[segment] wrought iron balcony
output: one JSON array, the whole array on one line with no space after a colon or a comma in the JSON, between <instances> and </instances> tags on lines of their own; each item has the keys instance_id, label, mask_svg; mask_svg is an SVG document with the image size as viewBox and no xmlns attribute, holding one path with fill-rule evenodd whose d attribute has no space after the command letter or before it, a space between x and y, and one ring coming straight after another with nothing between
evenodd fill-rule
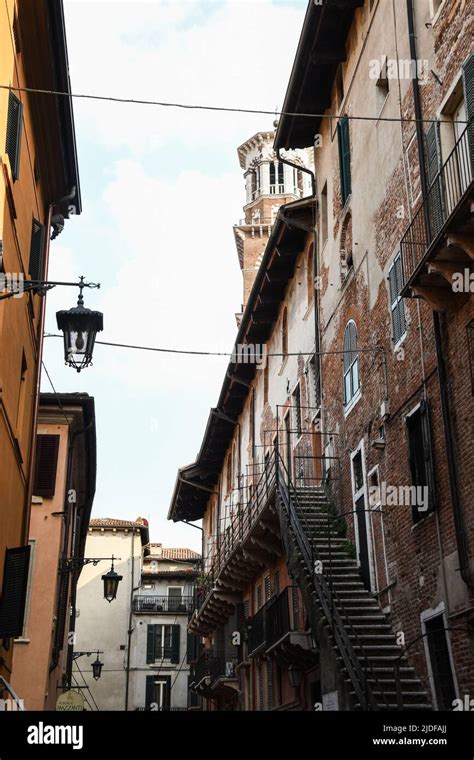
<instances>
[{"instance_id":1,"label":"wrought iron balcony","mask_svg":"<svg viewBox=\"0 0 474 760\"><path fill-rule=\"evenodd\" d=\"M163 613L176 614L188 614L192 613L195 607L195 601L193 596L186 596L178 597L141 595L133 597L133 604L132 608L134 613L143 614L159 614Z\"/></svg>"},{"instance_id":2,"label":"wrought iron balcony","mask_svg":"<svg viewBox=\"0 0 474 760\"><path fill-rule=\"evenodd\" d=\"M205 678L209 677L211 672L211 663L214 657L213 651L209 649L205 649L192 666L191 669L191 682L194 688L199 686Z\"/></svg>"},{"instance_id":3,"label":"wrought iron balcony","mask_svg":"<svg viewBox=\"0 0 474 760\"><path fill-rule=\"evenodd\" d=\"M266 648L268 625L268 611L273 600L268 600L258 611L251 620L249 624L248 635L248 652L249 656L255 655L258 652Z\"/></svg>"},{"instance_id":4,"label":"wrought iron balcony","mask_svg":"<svg viewBox=\"0 0 474 760\"><path fill-rule=\"evenodd\" d=\"M267 628L266 643L268 649L282 639L288 634L304 631L304 609L295 587L286 587L272 602L269 606L267 613Z\"/></svg>"},{"instance_id":5,"label":"wrought iron balcony","mask_svg":"<svg viewBox=\"0 0 474 760\"><path fill-rule=\"evenodd\" d=\"M474 125L468 125L456 143L451 153L431 184L427 195L415 214L401 241L401 249L403 265L403 284L400 292L403 297L411 295L426 297L428 289L446 289L445 299L439 301L438 307L443 309L443 303L448 308L453 295L451 286L453 273L470 267L469 244L472 250L472 216L471 205L473 193L474 137ZM434 301L433 308L437 308Z\"/></svg>"}]
</instances>

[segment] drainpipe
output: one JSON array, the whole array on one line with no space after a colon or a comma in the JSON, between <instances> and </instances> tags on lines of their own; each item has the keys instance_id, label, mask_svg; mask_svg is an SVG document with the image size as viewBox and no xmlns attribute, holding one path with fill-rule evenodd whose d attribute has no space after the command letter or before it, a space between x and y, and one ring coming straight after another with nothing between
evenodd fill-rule
<instances>
[{"instance_id":1,"label":"drainpipe","mask_svg":"<svg viewBox=\"0 0 474 760\"><path fill-rule=\"evenodd\" d=\"M461 577L468 587L472 587L473 583L469 565L469 549L466 528L458 486L458 468L455 453L455 441L451 421L450 404L448 388L448 375L443 350L440 313L432 311L436 354L446 457L448 466L448 475L456 538ZM413 87L413 95L416 124L416 132L420 171L420 179L424 205L424 217L426 229L430 231L430 224L429 213L426 200L428 190L422 121L423 116L417 71L418 67L414 66ZM411 61L417 61L417 56L414 11L413 0L406 0Z\"/></svg>"},{"instance_id":2,"label":"drainpipe","mask_svg":"<svg viewBox=\"0 0 474 760\"><path fill-rule=\"evenodd\" d=\"M131 564L131 585L130 592L129 615L129 619L127 635L128 635L127 650L126 678L125 701L125 711L128 711L129 693L130 670L131 650L131 639L133 631L132 623L133 594L136 589L134 586L134 568L135 562L134 555L135 529L132 529Z\"/></svg>"}]
</instances>

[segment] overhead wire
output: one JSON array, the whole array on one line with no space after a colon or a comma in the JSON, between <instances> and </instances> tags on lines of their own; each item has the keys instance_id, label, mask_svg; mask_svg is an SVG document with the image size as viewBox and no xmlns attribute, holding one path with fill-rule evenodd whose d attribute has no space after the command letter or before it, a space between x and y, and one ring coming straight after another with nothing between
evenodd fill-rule
<instances>
[{"instance_id":1,"label":"overhead wire","mask_svg":"<svg viewBox=\"0 0 474 760\"><path fill-rule=\"evenodd\" d=\"M261 115L282 116L317 119L339 119L340 115L321 113L295 112L252 108L233 107L163 101L147 99L100 95L95 95L91 93L74 93L56 90L26 87L20 87L12 85L0 85L0 89L36 94L41 94L53 96L61 96L69 98L82 99L139 105L146 105L158 107L217 112L250 114ZM430 124L438 119L418 119L414 117L394 117L345 114L348 119L354 121L394 122L399 123L414 123L418 122ZM457 123L469 123L464 120Z\"/></svg>"}]
</instances>

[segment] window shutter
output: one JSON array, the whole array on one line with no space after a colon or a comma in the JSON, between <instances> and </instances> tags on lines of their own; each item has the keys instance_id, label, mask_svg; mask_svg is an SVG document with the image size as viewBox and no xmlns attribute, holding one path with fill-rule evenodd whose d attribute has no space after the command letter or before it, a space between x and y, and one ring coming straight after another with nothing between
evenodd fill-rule
<instances>
[{"instance_id":1,"label":"window shutter","mask_svg":"<svg viewBox=\"0 0 474 760\"><path fill-rule=\"evenodd\" d=\"M389 284L392 320L393 343L397 343L405 331L406 327L405 312L403 299L400 298L399 294L403 285L402 264L401 255L398 254L389 272Z\"/></svg>"},{"instance_id":2,"label":"window shutter","mask_svg":"<svg viewBox=\"0 0 474 760\"><path fill-rule=\"evenodd\" d=\"M171 662L178 664L180 657L180 625L172 625L172 643Z\"/></svg>"},{"instance_id":3,"label":"window shutter","mask_svg":"<svg viewBox=\"0 0 474 760\"><path fill-rule=\"evenodd\" d=\"M337 127L338 133L339 156L340 166L340 172L341 192L342 204L344 205L351 192L350 142L349 125L349 120L347 116L343 116L340 120Z\"/></svg>"},{"instance_id":4,"label":"window shutter","mask_svg":"<svg viewBox=\"0 0 474 760\"><path fill-rule=\"evenodd\" d=\"M150 623L147 627L147 640L146 661L147 665L155 662L155 625L150 625Z\"/></svg>"},{"instance_id":5,"label":"window shutter","mask_svg":"<svg viewBox=\"0 0 474 760\"><path fill-rule=\"evenodd\" d=\"M34 495L46 498L52 498L55 492L57 468L60 435L37 435L37 444L34 485L33 491Z\"/></svg>"},{"instance_id":6,"label":"window shutter","mask_svg":"<svg viewBox=\"0 0 474 760\"><path fill-rule=\"evenodd\" d=\"M22 118L23 106L20 100L10 91L9 96L7 122L5 151L9 157L13 179L17 180L19 176L20 150L21 144Z\"/></svg>"},{"instance_id":7,"label":"window shutter","mask_svg":"<svg viewBox=\"0 0 474 760\"><path fill-rule=\"evenodd\" d=\"M45 230L45 226L33 218L30 249L29 272L32 280L37 281L41 280L43 276L44 244Z\"/></svg>"},{"instance_id":8,"label":"window shutter","mask_svg":"<svg viewBox=\"0 0 474 760\"><path fill-rule=\"evenodd\" d=\"M54 638L53 650L55 658L63 648L64 640L69 604L69 577L68 573L61 573L57 605L57 617Z\"/></svg>"},{"instance_id":9,"label":"window shutter","mask_svg":"<svg viewBox=\"0 0 474 760\"><path fill-rule=\"evenodd\" d=\"M5 639L21 636L23 631L25 606L28 582L28 575L30 552L30 545L6 550L5 556L2 595L0 602L0 638Z\"/></svg>"},{"instance_id":10,"label":"window shutter","mask_svg":"<svg viewBox=\"0 0 474 760\"><path fill-rule=\"evenodd\" d=\"M438 121L431 123L425 137L428 180L428 184L430 189L429 200L429 207L431 228L430 233L430 240L437 236L443 224L444 217L443 192L442 177L439 173L441 166L441 156L440 125Z\"/></svg>"},{"instance_id":11,"label":"window shutter","mask_svg":"<svg viewBox=\"0 0 474 760\"><path fill-rule=\"evenodd\" d=\"M155 676L150 675L146 677L146 690L145 703L145 707L149 709L151 705L154 701L154 682ZM149 628L154 626L148 626Z\"/></svg>"},{"instance_id":12,"label":"window shutter","mask_svg":"<svg viewBox=\"0 0 474 760\"><path fill-rule=\"evenodd\" d=\"M467 128L468 130L468 136L471 171L471 177L474 169L474 53L469 56L469 57L463 66L462 71L465 105L467 118L470 122Z\"/></svg>"},{"instance_id":13,"label":"window shutter","mask_svg":"<svg viewBox=\"0 0 474 760\"><path fill-rule=\"evenodd\" d=\"M423 443L423 451L425 466L425 471L429 497L428 512L432 512L436 507L436 493L434 473L433 447L432 442L430 414L430 409L427 402L423 400L420 407L421 420Z\"/></svg>"},{"instance_id":14,"label":"window shutter","mask_svg":"<svg viewBox=\"0 0 474 760\"><path fill-rule=\"evenodd\" d=\"M271 576L267 575L264 580L265 588L265 600L267 601L269 600L271 595L271 590L270 577Z\"/></svg>"}]
</instances>

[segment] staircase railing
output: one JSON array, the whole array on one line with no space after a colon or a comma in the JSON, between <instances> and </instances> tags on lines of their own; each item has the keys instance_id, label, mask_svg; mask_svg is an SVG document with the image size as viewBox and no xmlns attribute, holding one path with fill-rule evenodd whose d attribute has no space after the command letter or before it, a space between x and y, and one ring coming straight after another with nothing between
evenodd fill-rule
<instances>
[{"instance_id":1,"label":"staircase railing","mask_svg":"<svg viewBox=\"0 0 474 760\"><path fill-rule=\"evenodd\" d=\"M334 638L357 697L362 708L368 710L378 710L379 706L370 686L367 676L368 671L378 685L378 679L369 664L363 668L351 642L347 630L354 636L363 652L364 648L357 633L350 622L346 613L347 623L344 623L338 607L345 613L344 606L337 594L329 585L323 574L315 573L315 561L322 561L315 546L313 541L308 539L312 532L302 509L298 509L298 500L296 490L292 484L283 460L277 449L275 449L275 468L277 489L287 517L289 527L292 531L306 566L311 575L312 581L324 614L330 624ZM386 703L387 703L383 690L379 687ZM365 654L367 664L368 659Z\"/></svg>"}]
</instances>

